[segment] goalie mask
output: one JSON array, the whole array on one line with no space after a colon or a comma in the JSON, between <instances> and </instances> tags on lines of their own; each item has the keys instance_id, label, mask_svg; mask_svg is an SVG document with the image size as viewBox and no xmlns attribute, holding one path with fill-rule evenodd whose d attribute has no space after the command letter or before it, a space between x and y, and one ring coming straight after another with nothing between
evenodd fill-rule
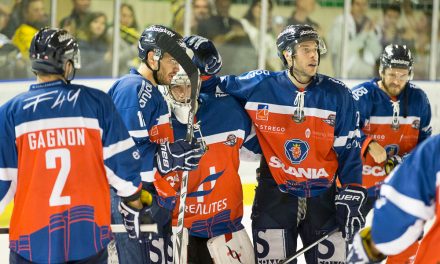
<instances>
[{"instance_id":1,"label":"goalie mask","mask_svg":"<svg viewBox=\"0 0 440 264\"><path fill-rule=\"evenodd\" d=\"M171 110L174 114L179 122L183 124L188 124L188 118L191 107L191 101L190 97L191 93L191 86L190 81L185 71L180 66L178 73L174 76L168 89L167 99L171 105Z\"/></svg>"}]
</instances>

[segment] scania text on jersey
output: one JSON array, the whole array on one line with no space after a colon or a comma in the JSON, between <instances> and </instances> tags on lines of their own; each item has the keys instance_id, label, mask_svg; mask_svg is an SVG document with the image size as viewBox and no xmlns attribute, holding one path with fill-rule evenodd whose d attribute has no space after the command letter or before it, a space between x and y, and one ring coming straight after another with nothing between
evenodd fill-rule
<instances>
[{"instance_id":1,"label":"scania text on jersey","mask_svg":"<svg viewBox=\"0 0 440 264\"><path fill-rule=\"evenodd\" d=\"M379 177L387 175L383 167L379 166L375 166L363 165L363 169L362 174L365 175L371 175Z\"/></svg>"},{"instance_id":2,"label":"scania text on jersey","mask_svg":"<svg viewBox=\"0 0 440 264\"><path fill-rule=\"evenodd\" d=\"M324 168L299 168L301 167L296 168L291 166L286 166L278 157L274 156L273 155L270 159L269 166L276 168L280 168L286 173L294 176L298 178L302 178L304 177L308 179L317 179L321 177L329 177L329 175Z\"/></svg>"}]
</instances>

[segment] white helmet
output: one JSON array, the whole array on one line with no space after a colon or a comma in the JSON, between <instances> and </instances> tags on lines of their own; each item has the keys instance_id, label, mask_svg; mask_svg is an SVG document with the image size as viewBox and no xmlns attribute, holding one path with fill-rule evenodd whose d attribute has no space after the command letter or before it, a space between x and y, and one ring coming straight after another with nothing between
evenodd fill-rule
<instances>
[{"instance_id":1,"label":"white helmet","mask_svg":"<svg viewBox=\"0 0 440 264\"><path fill-rule=\"evenodd\" d=\"M174 114L179 122L183 124L187 124L188 120L189 112L191 108L191 102L190 98L185 98L183 93L183 96L179 98L175 98L172 92L173 86L185 86L190 85L190 81L185 71L181 66L179 70L176 74L171 81L171 83L168 89L168 92L166 96L171 106L171 110Z\"/></svg>"}]
</instances>

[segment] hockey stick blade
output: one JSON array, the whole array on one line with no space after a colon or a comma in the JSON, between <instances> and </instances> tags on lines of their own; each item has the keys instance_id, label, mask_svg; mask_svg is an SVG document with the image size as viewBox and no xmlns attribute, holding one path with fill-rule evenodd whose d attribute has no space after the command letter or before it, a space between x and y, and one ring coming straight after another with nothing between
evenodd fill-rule
<instances>
[{"instance_id":1,"label":"hockey stick blade","mask_svg":"<svg viewBox=\"0 0 440 264\"><path fill-rule=\"evenodd\" d=\"M158 232L157 224L146 224L140 226L140 230L141 232L156 233ZM113 233L123 233L127 232L124 225L120 224L115 224L110 226ZM9 228L7 227L2 227L4 228L0 228L0 234L8 234L9 232Z\"/></svg>"},{"instance_id":2,"label":"hockey stick blade","mask_svg":"<svg viewBox=\"0 0 440 264\"><path fill-rule=\"evenodd\" d=\"M330 231L322 237L317 240L309 245L305 247L304 247L295 253L291 256L280 262L279 264L284 264L289 263L294 260L296 259L303 254L320 243L321 242L326 239L339 230L339 227L336 228Z\"/></svg>"}]
</instances>

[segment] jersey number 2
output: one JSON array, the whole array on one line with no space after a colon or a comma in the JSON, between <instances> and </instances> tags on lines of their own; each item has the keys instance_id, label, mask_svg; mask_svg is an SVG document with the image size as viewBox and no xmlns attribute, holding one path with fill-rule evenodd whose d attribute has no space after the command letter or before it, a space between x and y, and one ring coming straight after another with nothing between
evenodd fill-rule
<instances>
[{"instance_id":1,"label":"jersey number 2","mask_svg":"<svg viewBox=\"0 0 440 264\"><path fill-rule=\"evenodd\" d=\"M49 201L49 206L56 206L67 205L71 203L71 196L61 196L63 189L70 171L71 165L71 160L70 151L64 147L59 149L51 149L46 152L46 169L56 169L56 159L60 157L60 169L57 176Z\"/></svg>"}]
</instances>

